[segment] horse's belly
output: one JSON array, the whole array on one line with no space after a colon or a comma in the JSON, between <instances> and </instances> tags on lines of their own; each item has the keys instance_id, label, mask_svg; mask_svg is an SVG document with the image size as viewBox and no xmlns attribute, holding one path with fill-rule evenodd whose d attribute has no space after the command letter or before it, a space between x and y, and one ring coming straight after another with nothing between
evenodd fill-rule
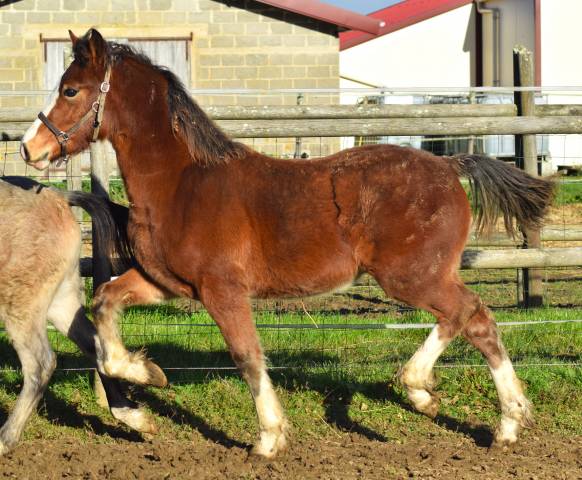
<instances>
[{"instance_id":1,"label":"horse's belly","mask_svg":"<svg viewBox=\"0 0 582 480\"><path fill-rule=\"evenodd\" d=\"M278 262L274 261L266 265L262 275L256 277L254 282L253 295L260 298L289 297L302 297L318 295L332 291L340 290L350 286L358 274L358 265L351 250L341 252L327 252L320 256L310 255L299 256L293 261Z\"/></svg>"}]
</instances>

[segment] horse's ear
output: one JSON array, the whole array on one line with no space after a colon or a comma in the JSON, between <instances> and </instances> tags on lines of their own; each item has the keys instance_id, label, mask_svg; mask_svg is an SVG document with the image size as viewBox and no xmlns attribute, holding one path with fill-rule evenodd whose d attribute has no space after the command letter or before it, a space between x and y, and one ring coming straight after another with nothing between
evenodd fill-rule
<instances>
[{"instance_id":1,"label":"horse's ear","mask_svg":"<svg viewBox=\"0 0 582 480\"><path fill-rule=\"evenodd\" d=\"M107 51L107 43L99 32L95 29L90 29L87 35L88 41L88 48L91 60L95 63L100 63L104 62L106 57Z\"/></svg>"},{"instance_id":2,"label":"horse's ear","mask_svg":"<svg viewBox=\"0 0 582 480\"><path fill-rule=\"evenodd\" d=\"M74 46L78 40L78 37L70 30L68 30L69 36L73 45Z\"/></svg>"}]
</instances>

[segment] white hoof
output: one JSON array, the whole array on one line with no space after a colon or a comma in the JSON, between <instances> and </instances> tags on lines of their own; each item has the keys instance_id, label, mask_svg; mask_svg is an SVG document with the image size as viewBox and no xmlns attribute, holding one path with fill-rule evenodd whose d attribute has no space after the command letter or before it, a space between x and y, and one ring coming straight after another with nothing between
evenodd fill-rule
<instances>
[{"instance_id":1,"label":"white hoof","mask_svg":"<svg viewBox=\"0 0 582 480\"><path fill-rule=\"evenodd\" d=\"M519 422L514 419L507 417L502 417L501 421L495 433L494 438L494 444L500 446L504 446L513 444L517 442L518 436L520 430L520 426Z\"/></svg>"},{"instance_id":2,"label":"white hoof","mask_svg":"<svg viewBox=\"0 0 582 480\"><path fill-rule=\"evenodd\" d=\"M407 394L414 408L419 412L431 418L435 418L438 412L439 406L439 400L438 396L424 389L419 389L407 388Z\"/></svg>"},{"instance_id":3,"label":"white hoof","mask_svg":"<svg viewBox=\"0 0 582 480\"><path fill-rule=\"evenodd\" d=\"M267 459L271 459L287 449L288 444L286 434L286 425L281 428L275 429L268 431L262 431L258 442L251 451L251 455L261 457Z\"/></svg>"},{"instance_id":4,"label":"white hoof","mask_svg":"<svg viewBox=\"0 0 582 480\"><path fill-rule=\"evenodd\" d=\"M102 365L103 371L109 377L122 379L134 384L145 385L150 385L158 387L165 387L167 384L167 379L161 368L149 360L140 352L136 352L131 354L125 354L122 358L105 360Z\"/></svg>"},{"instance_id":5,"label":"white hoof","mask_svg":"<svg viewBox=\"0 0 582 480\"><path fill-rule=\"evenodd\" d=\"M0 456L1 456L5 454L11 450L11 448L7 446L7 445L0 441Z\"/></svg>"},{"instance_id":6,"label":"white hoof","mask_svg":"<svg viewBox=\"0 0 582 480\"><path fill-rule=\"evenodd\" d=\"M117 419L131 428L142 433L151 434L157 433L157 427L152 417L141 408L119 407L113 407L111 410L112 415Z\"/></svg>"}]
</instances>

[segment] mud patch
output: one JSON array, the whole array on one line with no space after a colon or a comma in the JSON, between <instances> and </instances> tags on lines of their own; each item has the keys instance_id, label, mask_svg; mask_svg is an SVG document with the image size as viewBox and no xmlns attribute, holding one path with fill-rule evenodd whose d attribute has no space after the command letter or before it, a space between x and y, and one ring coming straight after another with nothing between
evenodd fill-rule
<instances>
[{"instance_id":1,"label":"mud patch","mask_svg":"<svg viewBox=\"0 0 582 480\"><path fill-rule=\"evenodd\" d=\"M89 442L84 444L74 439L64 439L58 442L35 440L25 442L0 460L0 478L54 479L71 478L96 479L180 479L185 478L208 479L240 478L249 479L289 479L293 478L350 479L422 478L489 479L509 478L524 479L573 479L582 477L582 437L567 438L545 435L541 437L528 434L520 445L504 451L477 446L472 440L461 435L409 437L399 443L372 441L355 434L345 434L334 438L296 440L290 450L274 461L268 462L249 458L246 448L221 446L195 434L190 441L159 439L142 443L129 442L124 440L106 444Z\"/></svg>"}]
</instances>

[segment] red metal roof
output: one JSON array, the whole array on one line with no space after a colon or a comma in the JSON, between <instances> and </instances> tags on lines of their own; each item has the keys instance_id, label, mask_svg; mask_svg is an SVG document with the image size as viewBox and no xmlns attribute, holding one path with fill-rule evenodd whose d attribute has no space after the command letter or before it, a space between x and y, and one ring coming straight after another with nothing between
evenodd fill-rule
<instances>
[{"instance_id":1,"label":"red metal roof","mask_svg":"<svg viewBox=\"0 0 582 480\"><path fill-rule=\"evenodd\" d=\"M472 3L473 0L404 0L404 1L372 13L368 17L386 22L377 34L366 33L359 31L349 31L340 33L340 50L344 50L372 39L395 31L425 20L462 6Z\"/></svg>"},{"instance_id":2,"label":"red metal roof","mask_svg":"<svg viewBox=\"0 0 582 480\"><path fill-rule=\"evenodd\" d=\"M361 15L354 12L315 0L258 0L259 2L332 24L351 30L365 32L370 35L374 35L378 34L383 26L383 21L370 16Z\"/></svg>"}]
</instances>

